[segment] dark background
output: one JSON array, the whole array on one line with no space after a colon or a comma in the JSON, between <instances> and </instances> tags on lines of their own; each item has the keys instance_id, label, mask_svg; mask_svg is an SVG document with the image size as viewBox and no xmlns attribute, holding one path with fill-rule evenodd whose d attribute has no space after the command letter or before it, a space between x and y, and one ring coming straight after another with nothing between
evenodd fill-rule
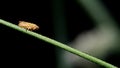
<instances>
[{"instance_id":1,"label":"dark background","mask_svg":"<svg viewBox=\"0 0 120 68\"><path fill-rule=\"evenodd\" d=\"M4 61L1 61L4 66L15 67L20 67L18 66L25 67L37 67L48 68L46 67L52 68L56 68L56 56L55 52L56 47L43 41L41 41L28 35L22 33L13 29L11 29L8 27L4 26L0 24L0 38L1 56L3 57L0 59ZM0 11L0 18L4 20L8 21L17 25L20 20L32 22L38 24L40 27L41 28L37 31L35 32L42 34L51 38L55 39L54 25L53 20L53 11L52 0L40 0L39 2L37 1L5 1L1 2L4 3L0 5L1 10ZM75 0L65 0L63 6L64 4L64 9L66 21L67 25L66 24L68 39L69 39L68 42L70 42L80 33L84 31L91 30L94 26L93 22L87 14L80 5L77 4ZM102 0L102 1L105 5L111 14L117 22L118 26L120 25L119 22L120 15L119 6L120 6L118 0ZM117 59L115 60L109 60L109 62L115 65L119 66L119 63L116 62L116 60L118 61L119 56L113 55L113 56L108 59L115 58ZM80 22L85 22L83 23L78 23Z\"/></svg>"}]
</instances>

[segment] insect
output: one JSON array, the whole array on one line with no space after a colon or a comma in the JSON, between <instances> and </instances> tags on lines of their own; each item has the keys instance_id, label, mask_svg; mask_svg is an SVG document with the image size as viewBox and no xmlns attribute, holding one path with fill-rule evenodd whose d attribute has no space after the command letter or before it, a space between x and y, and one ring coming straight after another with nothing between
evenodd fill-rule
<instances>
[{"instance_id":1,"label":"insect","mask_svg":"<svg viewBox=\"0 0 120 68\"><path fill-rule=\"evenodd\" d=\"M38 30L39 28L40 27L35 24L30 22L23 21L19 21L19 22L18 26L22 28L24 28L31 31Z\"/></svg>"}]
</instances>

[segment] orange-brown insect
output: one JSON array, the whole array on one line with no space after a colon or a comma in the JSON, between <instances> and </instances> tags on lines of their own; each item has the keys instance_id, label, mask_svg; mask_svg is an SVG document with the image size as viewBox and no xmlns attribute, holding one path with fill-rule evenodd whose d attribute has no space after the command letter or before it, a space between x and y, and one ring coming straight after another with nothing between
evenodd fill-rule
<instances>
[{"instance_id":1,"label":"orange-brown insect","mask_svg":"<svg viewBox=\"0 0 120 68\"><path fill-rule=\"evenodd\" d=\"M19 26L28 30L34 31L32 30L38 30L39 28L40 27L35 24L30 22L23 21L19 21L18 27Z\"/></svg>"}]
</instances>

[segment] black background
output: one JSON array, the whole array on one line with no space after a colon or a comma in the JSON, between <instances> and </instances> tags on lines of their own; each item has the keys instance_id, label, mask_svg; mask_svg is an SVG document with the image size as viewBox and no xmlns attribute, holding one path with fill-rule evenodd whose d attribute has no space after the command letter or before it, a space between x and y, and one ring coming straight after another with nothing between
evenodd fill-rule
<instances>
[{"instance_id":1,"label":"black background","mask_svg":"<svg viewBox=\"0 0 120 68\"><path fill-rule=\"evenodd\" d=\"M22 33L13 29L11 29L8 27L1 25L0 26L0 42L1 54L2 58L1 58L3 66L16 67L37 67L48 68L46 67L52 68L56 68L56 61L55 48L54 46L43 41L41 41L28 35ZM51 4L52 4L52 0L48 0L32 1L21 1L16 0L18 1L2 1L2 3L0 6L1 10L0 11L0 18L13 23L17 25L19 20L29 21L38 24L40 27L41 28L37 31L36 32L44 35L54 39L55 38L54 34L55 35L53 27L53 12ZM68 36L69 42L73 40L76 36L77 35L82 32L87 30L91 30L94 26L93 22L89 17L87 14L80 5L77 4L75 0L65 0L65 4L64 2L65 8L65 12L67 24ZM102 0L104 4L107 8L111 14L117 22L118 26L120 25L119 22L120 15L119 6L120 6L118 0ZM119 56L118 58L113 60L109 60L109 62L115 65L119 66L119 63L115 62L116 59L118 61ZM115 58L117 57L113 55L114 56L109 59L113 58ZM83 23L78 23L80 22L85 22Z\"/></svg>"}]
</instances>

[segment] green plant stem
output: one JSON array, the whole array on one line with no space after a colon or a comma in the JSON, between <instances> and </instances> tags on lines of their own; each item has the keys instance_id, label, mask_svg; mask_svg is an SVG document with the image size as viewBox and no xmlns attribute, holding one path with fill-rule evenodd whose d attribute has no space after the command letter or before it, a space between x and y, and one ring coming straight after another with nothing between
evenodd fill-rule
<instances>
[{"instance_id":1,"label":"green plant stem","mask_svg":"<svg viewBox=\"0 0 120 68\"><path fill-rule=\"evenodd\" d=\"M20 27L9 22L5 21L1 19L0 20L0 24L2 24L14 29L22 32L26 34L30 35L39 39L47 42L52 44L65 50L77 55L83 58L95 63L105 67L108 68L117 68L117 67L104 61L94 57L82 52L75 49L66 45L66 44L61 43L55 40L54 40L42 35L28 30L26 32L26 29L20 28Z\"/></svg>"}]
</instances>

